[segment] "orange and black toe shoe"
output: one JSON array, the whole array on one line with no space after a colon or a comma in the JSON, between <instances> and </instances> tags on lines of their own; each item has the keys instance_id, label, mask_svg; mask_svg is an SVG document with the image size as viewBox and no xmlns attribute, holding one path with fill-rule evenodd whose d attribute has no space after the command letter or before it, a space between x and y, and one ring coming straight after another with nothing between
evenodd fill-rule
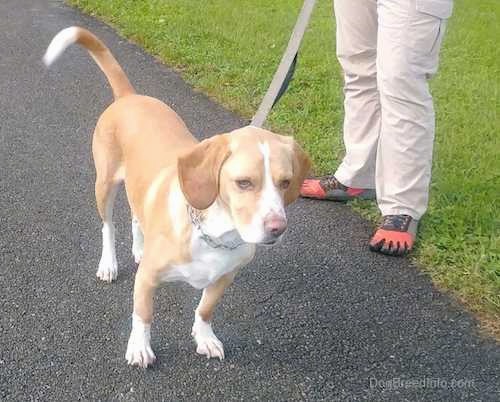
<instances>
[{"instance_id":1,"label":"orange and black toe shoe","mask_svg":"<svg viewBox=\"0 0 500 402\"><path fill-rule=\"evenodd\" d=\"M418 225L418 221L407 215L387 215L383 217L383 221L372 237L369 243L370 250L393 256L402 256L408 254L412 249L415 241Z\"/></svg>"},{"instance_id":2,"label":"orange and black toe shoe","mask_svg":"<svg viewBox=\"0 0 500 402\"><path fill-rule=\"evenodd\" d=\"M365 189L349 187L342 184L332 175L319 178L312 178L304 180L300 190L300 197L324 200L339 201L343 202L352 200L356 198L368 200L372 200L376 198L374 189Z\"/></svg>"}]
</instances>

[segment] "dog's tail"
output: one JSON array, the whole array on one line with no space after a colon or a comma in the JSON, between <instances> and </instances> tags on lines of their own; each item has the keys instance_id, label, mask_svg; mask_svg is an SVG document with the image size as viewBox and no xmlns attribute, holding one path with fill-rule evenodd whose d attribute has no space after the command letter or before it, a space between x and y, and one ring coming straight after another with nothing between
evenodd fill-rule
<instances>
[{"instance_id":1,"label":"dog's tail","mask_svg":"<svg viewBox=\"0 0 500 402\"><path fill-rule=\"evenodd\" d=\"M75 43L76 43L86 48L92 57L106 76L112 89L115 99L119 98L126 95L136 93L123 70L109 50L102 41L89 31L80 27L70 27L60 31L52 40L43 58L44 63L48 67L63 53L66 48Z\"/></svg>"}]
</instances>

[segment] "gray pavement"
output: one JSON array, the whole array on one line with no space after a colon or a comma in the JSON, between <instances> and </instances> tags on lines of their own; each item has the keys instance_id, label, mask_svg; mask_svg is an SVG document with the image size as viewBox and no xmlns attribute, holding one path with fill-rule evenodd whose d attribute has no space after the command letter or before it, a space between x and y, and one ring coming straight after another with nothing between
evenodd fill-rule
<instances>
[{"instance_id":1,"label":"gray pavement","mask_svg":"<svg viewBox=\"0 0 500 402\"><path fill-rule=\"evenodd\" d=\"M372 227L344 205L300 200L290 208L290 231L281 246L259 250L257 258L241 273L218 309L213 327L226 348L226 360L221 362L197 356L190 334L193 311L200 293L186 285L167 285L158 292L152 343L159 360L155 367L146 371L127 366L124 357L129 330L135 267L132 257L128 210L122 194L117 211L119 278L113 285L101 283L94 277L100 253L100 226L93 196L94 175L90 151L91 133L98 116L111 100L111 91L94 63L81 48L71 47L49 72L44 69L40 60L49 41L60 29L75 24L90 28L108 44L139 92L162 99L177 110L195 134L202 138L246 123L185 84L179 76L134 45L119 37L111 28L56 1L3 0L0 7L0 401L58 401L91 400L115 401L198 400L317 400L500 401L500 346L478 332L477 322L454 301L434 288L429 278L406 260L371 254L366 246Z\"/></svg>"}]
</instances>

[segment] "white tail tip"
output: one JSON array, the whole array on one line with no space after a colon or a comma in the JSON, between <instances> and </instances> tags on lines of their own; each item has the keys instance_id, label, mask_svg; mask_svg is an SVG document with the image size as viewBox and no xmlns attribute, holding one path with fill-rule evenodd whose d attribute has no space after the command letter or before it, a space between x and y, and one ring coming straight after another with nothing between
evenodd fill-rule
<instances>
[{"instance_id":1,"label":"white tail tip","mask_svg":"<svg viewBox=\"0 0 500 402\"><path fill-rule=\"evenodd\" d=\"M48 67L63 53L66 48L77 41L78 37L78 27L70 27L60 31L52 40L47 49L43 59L44 64Z\"/></svg>"}]
</instances>

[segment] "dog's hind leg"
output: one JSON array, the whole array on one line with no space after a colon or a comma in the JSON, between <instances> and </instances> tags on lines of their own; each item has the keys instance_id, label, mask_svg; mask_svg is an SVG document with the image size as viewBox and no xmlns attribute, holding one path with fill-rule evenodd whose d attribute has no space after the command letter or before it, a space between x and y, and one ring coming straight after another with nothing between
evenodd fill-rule
<instances>
[{"instance_id":1,"label":"dog's hind leg","mask_svg":"<svg viewBox=\"0 0 500 402\"><path fill-rule=\"evenodd\" d=\"M95 192L97 208L102 221L102 252L96 276L103 281L110 282L116 279L118 273L115 246L115 230L113 222L113 209L118 187L121 181L117 174L120 163L118 158L109 149L109 141L102 141L102 137L96 128L96 134L94 135L93 150L94 159L96 170Z\"/></svg>"},{"instance_id":2,"label":"dog's hind leg","mask_svg":"<svg viewBox=\"0 0 500 402\"><path fill-rule=\"evenodd\" d=\"M132 252L136 263L139 264L143 256L144 242L143 232L142 231L138 219L134 216L132 216L132 235L133 239Z\"/></svg>"},{"instance_id":3,"label":"dog's hind leg","mask_svg":"<svg viewBox=\"0 0 500 402\"><path fill-rule=\"evenodd\" d=\"M118 183L107 183L97 180L95 186L96 198L98 207L102 220L102 253L97 272L97 277L104 281L110 282L116 279L118 274L115 246L115 230L112 218L113 214L113 208L118 188Z\"/></svg>"}]
</instances>

